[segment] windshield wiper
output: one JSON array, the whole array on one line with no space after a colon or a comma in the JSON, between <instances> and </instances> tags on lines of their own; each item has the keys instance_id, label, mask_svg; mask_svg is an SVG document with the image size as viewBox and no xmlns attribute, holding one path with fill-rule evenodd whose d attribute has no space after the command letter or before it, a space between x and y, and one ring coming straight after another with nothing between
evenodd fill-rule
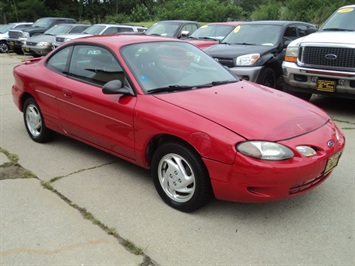
<instances>
[{"instance_id":1,"label":"windshield wiper","mask_svg":"<svg viewBox=\"0 0 355 266\"><path fill-rule=\"evenodd\" d=\"M327 29L322 29L322 31L355 31L350 29L336 28L325 28Z\"/></svg>"},{"instance_id":2,"label":"windshield wiper","mask_svg":"<svg viewBox=\"0 0 355 266\"><path fill-rule=\"evenodd\" d=\"M223 81L214 81L210 84L213 86L218 86L220 85L234 83L240 81L238 80L225 80Z\"/></svg>"},{"instance_id":3,"label":"windshield wiper","mask_svg":"<svg viewBox=\"0 0 355 266\"><path fill-rule=\"evenodd\" d=\"M243 42L245 43L231 43L234 45L258 45L254 43L249 43Z\"/></svg>"},{"instance_id":4,"label":"windshield wiper","mask_svg":"<svg viewBox=\"0 0 355 266\"><path fill-rule=\"evenodd\" d=\"M194 89L210 87L214 86L212 83L210 84L196 85L192 86L188 85L170 85L165 87L161 87L149 90L147 93L148 94L158 93L167 92L172 92L179 91L190 90Z\"/></svg>"},{"instance_id":5,"label":"windshield wiper","mask_svg":"<svg viewBox=\"0 0 355 266\"><path fill-rule=\"evenodd\" d=\"M149 90L147 93L148 94L160 93L165 92L173 92L178 91L191 90L195 89L212 87L221 85L226 84L238 82L240 80L225 80L221 81L213 81L210 83L199 85L192 85L194 86L186 85L170 85L165 87L161 87Z\"/></svg>"},{"instance_id":6,"label":"windshield wiper","mask_svg":"<svg viewBox=\"0 0 355 266\"><path fill-rule=\"evenodd\" d=\"M200 37L197 39L206 40L212 40L216 41L216 39L215 38L204 36L206 37Z\"/></svg>"}]
</instances>

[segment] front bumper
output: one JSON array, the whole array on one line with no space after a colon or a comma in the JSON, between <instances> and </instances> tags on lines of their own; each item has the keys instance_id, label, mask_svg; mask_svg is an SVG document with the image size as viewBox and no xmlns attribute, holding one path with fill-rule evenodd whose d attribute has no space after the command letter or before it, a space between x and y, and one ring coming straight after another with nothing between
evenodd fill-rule
<instances>
[{"instance_id":1,"label":"front bumper","mask_svg":"<svg viewBox=\"0 0 355 266\"><path fill-rule=\"evenodd\" d=\"M284 82L290 86L286 86L289 90L313 94L324 94L337 96L347 98L355 98L355 72L347 72L326 70L318 69L304 68L300 67L294 63L288 62L283 62L282 66L283 72Z\"/></svg>"},{"instance_id":2,"label":"front bumper","mask_svg":"<svg viewBox=\"0 0 355 266\"><path fill-rule=\"evenodd\" d=\"M52 47L44 46L30 46L25 44L23 45L22 46L22 51L26 54L36 55L39 56L43 56L49 53L52 49Z\"/></svg>"},{"instance_id":3,"label":"front bumper","mask_svg":"<svg viewBox=\"0 0 355 266\"><path fill-rule=\"evenodd\" d=\"M23 38L17 39L13 39L9 38L7 41L7 43L11 50L18 48L20 49L27 39Z\"/></svg>"},{"instance_id":4,"label":"front bumper","mask_svg":"<svg viewBox=\"0 0 355 266\"><path fill-rule=\"evenodd\" d=\"M229 68L229 69L233 75L241 79L250 81L252 82L256 82L258 78L260 72L262 68L262 66L256 66L254 67L235 67Z\"/></svg>"},{"instance_id":5,"label":"front bumper","mask_svg":"<svg viewBox=\"0 0 355 266\"><path fill-rule=\"evenodd\" d=\"M333 122L328 122L327 124L315 131L296 138L280 142L294 151L295 157L289 160L281 161L264 161L251 158L238 153L236 157L236 162L232 165L222 165L222 163L204 159L204 161L209 171L214 194L217 199L241 202L265 202L279 200L296 196L304 193L318 186L328 178L333 169L329 170L329 166L336 166L344 148L345 144L345 138ZM295 148L298 145L308 145L317 149L317 155L310 157L306 157L297 152ZM336 129L339 133L339 140L336 136Z\"/></svg>"}]
</instances>

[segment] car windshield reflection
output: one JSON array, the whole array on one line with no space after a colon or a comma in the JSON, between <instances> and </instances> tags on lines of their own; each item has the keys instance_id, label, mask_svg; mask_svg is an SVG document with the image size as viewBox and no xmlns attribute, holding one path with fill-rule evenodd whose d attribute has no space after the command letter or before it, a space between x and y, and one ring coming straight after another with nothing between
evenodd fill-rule
<instances>
[{"instance_id":1,"label":"car windshield reflection","mask_svg":"<svg viewBox=\"0 0 355 266\"><path fill-rule=\"evenodd\" d=\"M259 24L261 25L255 24L247 24L245 25L240 25L238 26L222 40L222 43L232 44L253 45L262 45L271 46L277 44L280 37L281 31L281 26L279 25Z\"/></svg>"},{"instance_id":2,"label":"car windshield reflection","mask_svg":"<svg viewBox=\"0 0 355 266\"><path fill-rule=\"evenodd\" d=\"M127 63L144 92L148 94L166 92L172 92L200 88L204 88L237 81L239 80L218 63L199 49L189 43L181 42L172 42L162 41L164 42L144 43L138 43L123 47L121 51L122 55Z\"/></svg>"}]
</instances>

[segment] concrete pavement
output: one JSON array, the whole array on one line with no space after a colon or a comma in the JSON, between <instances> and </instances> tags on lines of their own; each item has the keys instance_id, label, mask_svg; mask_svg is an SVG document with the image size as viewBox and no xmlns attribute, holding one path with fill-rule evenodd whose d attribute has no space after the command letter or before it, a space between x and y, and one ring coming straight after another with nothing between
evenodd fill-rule
<instances>
[{"instance_id":1,"label":"concrete pavement","mask_svg":"<svg viewBox=\"0 0 355 266\"><path fill-rule=\"evenodd\" d=\"M12 69L23 57L0 54L0 147L18 157L19 164L33 173L36 177L0 180L0 265L137 265L142 263L160 265L327 265L341 266L355 265L355 199L354 195L355 181L355 114L354 101L316 97L312 98L313 103L327 110L346 135L347 141L346 149L340 162L330 178L315 190L293 199L265 204L245 204L214 201L204 208L192 214L180 213L168 207L158 196L147 171L83 144L59 135L54 142L42 145L31 141L24 128L22 115L13 104L10 89L13 82ZM0 165L10 160L0 152ZM122 245L127 242L134 245L129 252ZM145 255L134 255L131 251L143 251ZM118 234L119 239L108 233Z\"/></svg>"},{"instance_id":2,"label":"concrete pavement","mask_svg":"<svg viewBox=\"0 0 355 266\"><path fill-rule=\"evenodd\" d=\"M101 223L87 210L66 199L46 182L48 176L52 174L51 169L59 165L55 153L49 152L51 156L41 159L31 155L32 151L38 148L23 141L26 136L22 134L18 135L20 128L12 130L9 124L16 123L19 127L22 121L20 113L15 114L12 101L9 93L13 79L12 74L12 67L21 61L24 57L12 54L0 56L0 78L1 82L0 101L0 127L1 131L0 140L0 265L136 265L153 265L149 258L143 254L142 250L127 239L121 238L116 230ZM16 163L18 157L3 147L18 153L21 165L23 157L31 158L33 165L28 165L34 174L24 172ZM88 159L86 166L92 166L96 164ZM79 164L74 158L73 165ZM35 177L41 175L41 179Z\"/></svg>"}]
</instances>

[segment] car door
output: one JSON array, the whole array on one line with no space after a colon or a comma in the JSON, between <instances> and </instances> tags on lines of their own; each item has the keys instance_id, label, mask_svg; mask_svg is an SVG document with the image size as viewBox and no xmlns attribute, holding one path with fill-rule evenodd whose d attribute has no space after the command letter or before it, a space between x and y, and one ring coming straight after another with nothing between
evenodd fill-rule
<instances>
[{"instance_id":1,"label":"car door","mask_svg":"<svg viewBox=\"0 0 355 266\"><path fill-rule=\"evenodd\" d=\"M63 78L58 86L59 88L59 93L57 97L58 107L58 114L61 125L65 133L73 137L107 150L113 152L118 155L132 159L134 158L134 141L133 114L136 101L136 96L120 95L107 95L102 92L102 85L110 80L119 79L124 82L124 75L122 69L114 56L105 48L92 45L74 45L68 71L68 77Z\"/></svg>"}]
</instances>

